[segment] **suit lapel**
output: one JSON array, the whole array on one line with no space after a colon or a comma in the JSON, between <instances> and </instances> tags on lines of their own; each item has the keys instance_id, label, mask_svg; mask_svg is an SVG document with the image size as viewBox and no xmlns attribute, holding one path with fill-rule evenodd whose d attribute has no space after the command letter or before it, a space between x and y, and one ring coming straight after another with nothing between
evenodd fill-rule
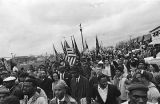
<instances>
[{"instance_id":1,"label":"suit lapel","mask_svg":"<svg viewBox=\"0 0 160 104\"><path fill-rule=\"evenodd\" d=\"M105 103L101 97L99 92L98 89L98 85L97 85L96 89L97 91L97 95L99 95L95 98L99 98L98 97L100 98L100 102L101 102Z\"/></svg>"},{"instance_id":2,"label":"suit lapel","mask_svg":"<svg viewBox=\"0 0 160 104\"><path fill-rule=\"evenodd\" d=\"M106 100L107 103L108 98L110 98L112 94L111 90L110 86L111 87L108 83L108 92Z\"/></svg>"}]
</instances>

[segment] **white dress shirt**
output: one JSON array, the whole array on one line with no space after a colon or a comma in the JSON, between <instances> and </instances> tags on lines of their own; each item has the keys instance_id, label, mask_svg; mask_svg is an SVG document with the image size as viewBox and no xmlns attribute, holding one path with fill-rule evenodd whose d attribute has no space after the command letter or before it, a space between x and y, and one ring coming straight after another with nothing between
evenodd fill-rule
<instances>
[{"instance_id":1,"label":"white dress shirt","mask_svg":"<svg viewBox=\"0 0 160 104\"><path fill-rule=\"evenodd\" d=\"M60 100L57 98L57 100L58 104L60 104L60 101L62 101L62 102L65 101L65 96Z\"/></svg>"},{"instance_id":2,"label":"white dress shirt","mask_svg":"<svg viewBox=\"0 0 160 104\"><path fill-rule=\"evenodd\" d=\"M106 103L108 92L108 84L107 87L103 89L98 85L98 91L100 95L100 96L105 104L105 101Z\"/></svg>"}]
</instances>

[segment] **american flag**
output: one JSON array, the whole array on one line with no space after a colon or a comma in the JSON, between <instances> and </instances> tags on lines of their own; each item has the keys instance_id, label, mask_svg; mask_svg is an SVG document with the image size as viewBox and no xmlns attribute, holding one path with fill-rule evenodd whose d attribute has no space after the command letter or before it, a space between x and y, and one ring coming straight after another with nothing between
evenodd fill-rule
<instances>
[{"instance_id":1,"label":"american flag","mask_svg":"<svg viewBox=\"0 0 160 104\"><path fill-rule=\"evenodd\" d=\"M67 61L71 67L72 66L73 66L76 60L76 55L73 48L66 48L66 51L67 53L65 57L65 61Z\"/></svg>"}]
</instances>

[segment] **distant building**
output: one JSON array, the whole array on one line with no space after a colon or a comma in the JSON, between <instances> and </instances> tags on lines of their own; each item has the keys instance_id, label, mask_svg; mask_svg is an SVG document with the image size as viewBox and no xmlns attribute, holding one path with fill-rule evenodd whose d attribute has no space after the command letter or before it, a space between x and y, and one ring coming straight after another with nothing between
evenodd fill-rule
<instances>
[{"instance_id":1,"label":"distant building","mask_svg":"<svg viewBox=\"0 0 160 104\"><path fill-rule=\"evenodd\" d=\"M158 40L160 44L160 26L159 26L150 31L150 33L152 37L152 42L158 42Z\"/></svg>"}]
</instances>

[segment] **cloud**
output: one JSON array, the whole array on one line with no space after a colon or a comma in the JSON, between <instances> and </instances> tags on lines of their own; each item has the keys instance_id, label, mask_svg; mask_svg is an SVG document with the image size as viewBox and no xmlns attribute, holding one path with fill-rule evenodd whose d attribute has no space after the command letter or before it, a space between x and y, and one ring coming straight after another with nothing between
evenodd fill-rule
<instances>
[{"instance_id":1,"label":"cloud","mask_svg":"<svg viewBox=\"0 0 160 104\"><path fill-rule=\"evenodd\" d=\"M66 40L70 41L70 36L74 34L80 48L81 50L81 37L79 29L79 24L82 23L84 37L87 41L90 47L95 46L95 36L98 35L99 40L103 42L103 45L113 45L117 42L125 39L129 39L129 35L132 35L133 38L139 35L142 35L152 29L159 25L159 18L160 14L158 11L160 8L160 2L155 0L108 0L1 0L0 3L0 35L0 56L11 56L10 53L15 53L18 55L43 54L47 52L52 54L52 43L54 43L57 50L62 51L60 42L64 40L65 36Z\"/></svg>"},{"instance_id":2,"label":"cloud","mask_svg":"<svg viewBox=\"0 0 160 104\"><path fill-rule=\"evenodd\" d=\"M154 27L159 25L160 24L156 21L159 21L160 19L158 18L160 14L157 10L159 9L160 3L158 2L153 1L153 2L148 1L144 1L144 2L140 4L137 6L130 7L130 9L127 9L123 11L121 11L121 13L114 14L108 17L105 17L101 19L96 21L95 23L91 23L87 28L86 33L88 33L91 35L87 35L91 38L93 37L93 33L95 35L99 35L100 39L102 40L104 44L109 45L111 45L116 43L119 41L129 39L129 36L132 35L132 37L136 37L136 36L145 34L146 33L153 28L156 28Z\"/></svg>"}]
</instances>

